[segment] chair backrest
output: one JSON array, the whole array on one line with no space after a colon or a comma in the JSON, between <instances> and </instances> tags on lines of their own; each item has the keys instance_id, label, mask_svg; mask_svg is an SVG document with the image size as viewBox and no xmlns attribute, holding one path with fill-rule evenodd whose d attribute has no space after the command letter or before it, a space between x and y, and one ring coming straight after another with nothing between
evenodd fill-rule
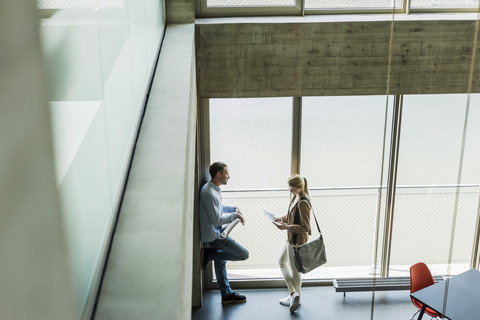
<instances>
[{"instance_id":1,"label":"chair backrest","mask_svg":"<svg viewBox=\"0 0 480 320\"><path fill-rule=\"evenodd\" d=\"M410 292L412 293L429 286L435 283L432 276L430 271L426 264L422 262L414 264L410 268Z\"/></svg>"}]
</instances>

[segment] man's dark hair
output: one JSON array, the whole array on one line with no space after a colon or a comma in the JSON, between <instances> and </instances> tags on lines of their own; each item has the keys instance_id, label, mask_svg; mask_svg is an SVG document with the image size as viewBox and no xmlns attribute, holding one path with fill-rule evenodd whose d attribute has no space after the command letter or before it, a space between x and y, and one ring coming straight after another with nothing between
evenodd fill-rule
<instances>
[{"instance_id":1,"label":"man's dark hair","mask_svg":"<svg viewBox=\"0 0 480 320\"><path fill-rule=\"evenodd\" d=\"M212 179L216 176L218 172L223 173L224 168L228 167L227 166L225 163L221 162L215 162L211 164L209 168L209 172L211 176Z\"/></svg>"}]
</instances>

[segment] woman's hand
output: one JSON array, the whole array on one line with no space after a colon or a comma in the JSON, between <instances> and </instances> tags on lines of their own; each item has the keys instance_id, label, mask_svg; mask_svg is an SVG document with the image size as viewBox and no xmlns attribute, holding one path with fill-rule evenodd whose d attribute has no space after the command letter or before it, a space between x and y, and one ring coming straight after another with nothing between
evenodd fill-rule
<instances>
[{"instance_id":1,"label":"woman's hand","mask_svg":"<svg viewBox=\"0 0 480 320\"><path fill-rule=\"evenodd\" d=\"M278 229L282 230L286 230L288 229L288 225L286 223L282 222L281 223L281 218L278 222L277 219L276 219L272 222Z\"/></svg>"}]
</instances>

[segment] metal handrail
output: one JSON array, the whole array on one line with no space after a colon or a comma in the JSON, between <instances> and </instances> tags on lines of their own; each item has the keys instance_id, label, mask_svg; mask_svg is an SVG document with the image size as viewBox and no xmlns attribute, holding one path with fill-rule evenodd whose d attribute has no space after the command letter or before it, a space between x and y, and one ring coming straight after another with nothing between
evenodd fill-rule
<instances>
[{"instance_id":1,"label":"metal handrail","mask_svg":"<svg viewBox=\"0 0 480 320\"><path fill-rule=\"evenodd\" d=\"M320 191L318 190L327 191L352 190L371 190L386 189L388 186L353 186L351 187L321 187L309 188L310 191ZM410 189L419 188L417 189L425 188L455 188L460 187L464 188L475 187L479 187L480 184L462 184L458 185L454 184L448 185L405 185L395 187L398 189ZM263 192L284 191L288 191L288 188L259 188L257 189L253 188L251 189L232 189L222 190L222 193L243 192Z\"/></svg>"},{"instance_id":2,"label":"metal handrail","mask_svg":"<svg viewBox=\"0 0 480 320\"><path fill-rule=\"evenodd\" d=\"M460 193L460 189L471 188L480 189L480 184L440 184L438 185L401 185L396 187L396 189L404 190L425 189L457 189L452 192ZM377 197L377 202L379 202L380 195L386 190L387 186L349 186L347 187L320 187L310 188L310 191L350 191L352 194L354 190L367 190L376 191ZM480 258L480 248L480 200L476 203L477 209L476 229L472 249L471 266L474 267L478 266ZM230 195L230 197L235 193L253 193L276 192L288 192L288 188L253 188L251 189L237 189L223 190L222 192ZM375 250L373 250L371 274L376 273L379 271L374 260L376 256ZM374 236L376 238L379 231L380 233L378 223L375 223ZM374 218L378 219L379 213L377 212ZM380 209L380 205L376 207L378 211ZM261 198L264 195L256 195ZM318 194L312 197L322 196ZM266 197L269 197L265 194Z\"/></svg>"}]
</instances>

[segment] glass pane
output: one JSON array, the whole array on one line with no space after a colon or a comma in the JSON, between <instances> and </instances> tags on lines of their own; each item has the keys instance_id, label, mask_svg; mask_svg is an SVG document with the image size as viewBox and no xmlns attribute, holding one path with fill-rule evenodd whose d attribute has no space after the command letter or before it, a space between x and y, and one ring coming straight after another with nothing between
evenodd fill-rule
<instances>
[{"instance_id":1,"label":"glass pane","mask_svg":"<svg viewBox=\"0 0 480 320\"><path fill-rule=\"evenodd\" d=\"M123 182L123 174L127 164L132 138L135 133L156 52L164 29L163 8L161 2L154 0L37 0L39 10L52 9L47 18L41 20L42 49L49 75L50 95L50 104L55 152L56 177L62 204L62 211L68 248L71 255L75 285L77 289L78 304L82 309L87 305L104 246L109 239L107 234ZM147 22L146 11L152 18Z\"/></svg>"},{"instance_id":2,"label":"glass pane","mask_svg":"<svg viewBox=\"0 0 480 320\"><path fill-rule=\"evenodd\" d=\"M207 0L207 7L268 7L289 6L296 6L296 0Z\"/></svg>"},{"instance_id":3,"label":"glass pane","mask_svg":"<svg viewBox=\"0 0 480 320\"><path fill-rule=\"evenodd\" d=\"M364 0L360 1L354 0L305 0L305 9L343 9L347 10L358 9L386 9L393 8L393 7L395 1L395 8L399 9L403 8L403 0Z\"/></svg>"},{"instance_id":4,"label":"glass pane","mask_svg":"<svg viewBox=\"0 0 480 320\"><path fill-rule=\"evenodd\" d=\"M286 183L291 167L291 142L292 98L261 98L257 99L210 99L210 134L211 162L220 161L224 162L228 165L231 176L228 185L223 189L242 189L287 187Z\"/></svg>"},{"instance_id":5,"label":"glass pane","mask_svg":"<svg viewBox=\"0 0 480 320\"><path fill-rule=\"evenodd\" d=\"M480 163L480 129L473 124L480 122L479 96L472 96L471 109L465 145L462 176L459 188L456 188L459 169L467 95L427 95L417 96L413 95L404 97L394 217L390 269L390 275L408 275L409 267L413 264L420 261L427 263L434 274L446 274L451 244L453 249L451 273L455 274L469 269L469 265L478 206L480 171L478 164ZM454 235L454 241L451 243L452 227L456 211L456 217Z\"/></svg>"},{"instance_id":6,"label":"glass pane","mask_svg":"<svg viewBox=\"0 0 480 320\"><path fill-rule=\"evenodd\" d=\"M389 147L393 97L381 96L352 96L348 97L321 97L303 98L301 172L308 180L311 198L327 245L328 263L323 267L318 269L318 277L363 277L371 275L374 259L376 236L383 234L379 228L384 225L377 218L383 209L378 206L385 201L385 188L381 194L380 185L385 132L385 155L388 155ZM385 159L384 173L388 170L387 159ZM381 184L386 185L386 173ZM385 119L387 116L387 127L385 131Z\"/></svg>"},{"instance_id":7,"label":"glass pane","mask_svg":"<svg viewBox=\"0 0 480 320\"><path fill-rule=\"evenodd\" d=\"M411 9L420 8L428 8L432 9L439 8L479 8L479 0L411 0Z\"/></svg>"},{"instance_id":8,"label":"glass pane","mask_svg":"<svg viewBox=\"0 0 480 320\"><path fill-rule=\"evenodd\" d=\"M378 186L380 179L386 103L387 98L383 96L347 96L343 97L321 97L303 98L302 148L301 165L302 174L308 176L311 187L339 187ZM390 97L388 109L390 113L393 103L393 97ZM390 126L386 133L390 134ZM385 146L388 154L388 145ZM389 126L391 121L386 121ZM391 140L387 139L387 143Z\"/></svg>"},{"instance_id":9,"label":"glass pane","mask_svg":"<svg viewBox=\"0 0 480 320\"><path fill-rule=\"evenodd\" d=\"M123 7L123 0L37 0L37 7L40 9L55 9L78 8L106 8Z\"/></svg>"},{"instance_id":10,"label":"glass pane","mask_svg":"<svg viewBox=\"0 0 480 320\"><path fill-rule=\"evenodd\" d=\"M222 161L228 165L231 176L228 185L222 187L222 196L225 204L238 206L247 220L246 224L235 227L230 236L250 250L249 260L236 262L230 260L228 270L230 280L248 277L264 278L281 276L277 263L281 247L285 241L285 234L273 226L261 211L265 209L279 216L289 205L289 193L287 189L287 182L291 168L291 152L292 98L262 98L258 99L210 99L210 138L211 162ZM270 188L283 188L283 191L264 190ZM231 189L245 189L242 191L236 191Z\"/></svg>"}]
</instances>

